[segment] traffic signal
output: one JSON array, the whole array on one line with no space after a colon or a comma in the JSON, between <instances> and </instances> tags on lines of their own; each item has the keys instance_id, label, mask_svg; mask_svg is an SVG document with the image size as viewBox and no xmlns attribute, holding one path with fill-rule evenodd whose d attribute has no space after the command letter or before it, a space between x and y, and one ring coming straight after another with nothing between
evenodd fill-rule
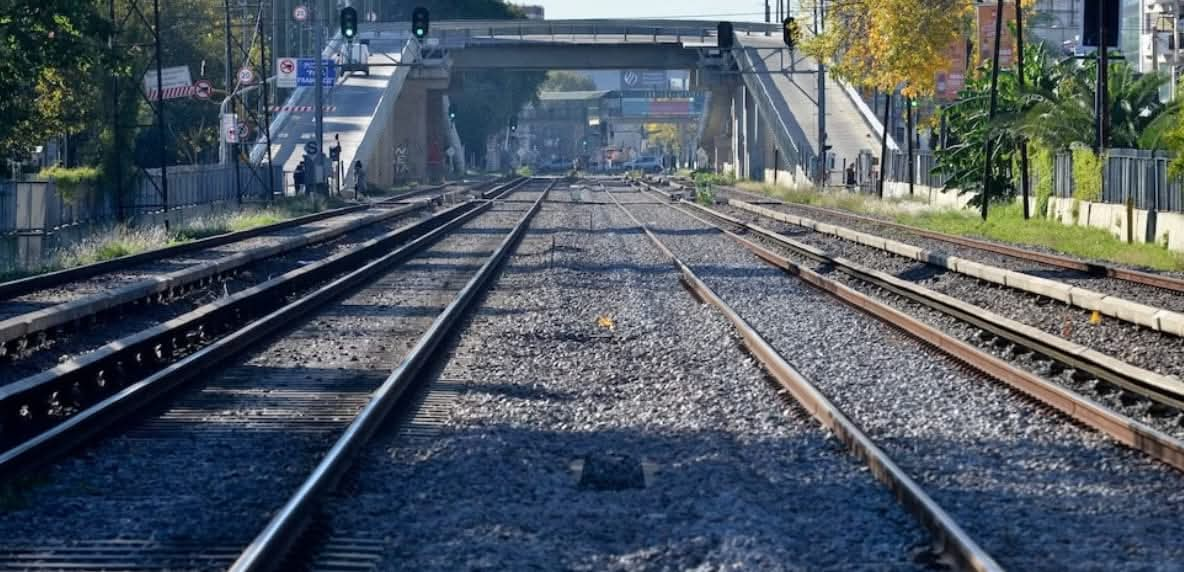
<instances>
[{"instance_id":1,"label":"traffic signal","mask_svg":"<svg viewBox=\"0 0 1184 572\"><path fill-rule=\"evenodd\" d=\"M718 24L717 29L717 44L720 49L732 49L734 45L734 38L733 25L729 22L723 21Z\"/></svg>"},{"instance_id":2,"label":"traffic signal","mask_svg":"<svg viewBox=\"0 0 1184 572\"><path fill-rule=\"evenodd\" d=\"M783 41L790 50L794 49L800 40L801 32L799 24L798 24L793 16L787 17L783 20Z\"/></svg>"},{"instance_id":3,"label":"traffic signal","mask_svg":"<svg viewBox=\"0 0 1184 572\"><path fill-rule=\"evenodd\" d=\"M509 127L511 132L516 132L518 125L518 121L516 116L512 116L509 121Z\"/></svg>"},{"instance_id":4,"label":"traffic signal","mask_svg":"<svg viewBox=\"0 0 1184 572\"><path fill-rule=\"evenodd\" d=\"M340 10L339 18L342 37L347 40L351 40L355 38L357 34L358 16L356 9L352 7L345 7Z\"/></svg>"},{"instance_id":5,"label":"traffic signal","mask_svg":"<svg viewBox=\"0 0 1184 572\"><path fill-rule=\"evenodd\" d=\"M429 10L421 6L414 9L412 13L412 31L416 38L422 40L428 35L430 23L430 15Z\"/></svg>"},{"instance_id":6,"label":"traffic signal","mask_svg":"<svg viewBox=\"0 0 1184 572\"><path fill-rule=\"evenodd\" d=\"M454 121L457 115L456 110L456 105L450 103L448 113L449 119Z\"/></svg>"}]
</instances>

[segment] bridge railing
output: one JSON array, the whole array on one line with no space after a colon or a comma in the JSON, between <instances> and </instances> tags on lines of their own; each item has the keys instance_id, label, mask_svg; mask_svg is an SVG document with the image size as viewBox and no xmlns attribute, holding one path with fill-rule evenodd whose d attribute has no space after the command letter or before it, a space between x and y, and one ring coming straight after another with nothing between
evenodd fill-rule
<instances>
[{"instance_id":1,"label":"bridge railing","mask_svg":"<svg viewBox=\"0 0 1184 572\"><path fill-rule=\"evenodd\" d=\"M749 73L744 75L745 84L754 92L754 97L760 117L768 118L777 148L781 150L787 166L793 165L799 167L808 175L812 175L813 164L815 155L808 142L795 140L791 132L802 130L791 115L787 116L776 104L770 89L767 74ZM732 52L741 70L756 70L755 49L737 49Z\"/></svg>"},{"instance_id":2,"label":"bridge railing","mask_svg":"<svg viewBox=\"0 0 1184 572\"><path fill-rule=\"evenodd\" d=\"M449 45L476 40L496 40L517 39L521 41L549 38L555 41L589 39L596 41L604 37L618 37L627 42L643 42L648 40L654 43L705 41L715 38L717 22L668 20L454 20L435 23L428 41ZM410 37L410 27L401 22L364 24L360 29L360 35L375 34L381 37ZM746 35L772 33L780 28L772 24L735 22L732 27L737 35Z\"/></svg>"}]
</instances>

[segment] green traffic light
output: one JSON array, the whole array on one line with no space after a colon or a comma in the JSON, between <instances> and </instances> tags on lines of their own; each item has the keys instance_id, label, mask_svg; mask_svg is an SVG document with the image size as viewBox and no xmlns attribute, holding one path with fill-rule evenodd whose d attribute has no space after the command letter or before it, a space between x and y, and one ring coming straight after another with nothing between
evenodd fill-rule
<instances>
[{"instance_id":1,"label":"green traffic light","mask_svg":"<svg viewBox=\"0 0 1184 572\"><path fill-rule=\"evenodd\" d=\"M424 30L421 28L416 28L415 33L416 36L422 38L424 35Z\"/></svg>"}]
</instances>

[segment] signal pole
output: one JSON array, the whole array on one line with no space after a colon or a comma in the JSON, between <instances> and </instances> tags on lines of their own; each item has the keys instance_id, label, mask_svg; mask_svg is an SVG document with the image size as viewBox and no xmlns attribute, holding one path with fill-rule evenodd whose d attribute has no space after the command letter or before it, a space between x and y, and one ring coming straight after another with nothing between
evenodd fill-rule
<instances>
[{"instance_id":1,"label":"signal pole","mask_svg":"<svg viewBox=\"0 0 1184 572\"><path fill-rule=\"evenodd\" d=\"M824 188L829 179L827 171L827 156L826 103L825 64L820 57L817 61L817 73L818 121L818 132L817 137L820 154L818 176L820 189ZM817 14L815 30L816 37L822 34L824 30L825 7L824 0L819 0L817 7Z\"/></svg>"},{"instance_id":2,"label":"signal pole","mask_svg":"<svg viewBox=\"0 0 1184 572\"><path fill-rule=\"evenodd\" d=\"M319 186L324 175L323 148L324 137L323 96L323 74L324 29L321 11L316 8L316 2L311 2L307 5L312 13L310 19L313 23L314 34L316 35L315 68L314 74L315 78L315 139L317 143L317 151L315 159L316 173L315 181Z\"/></svg>"}]
</instances>

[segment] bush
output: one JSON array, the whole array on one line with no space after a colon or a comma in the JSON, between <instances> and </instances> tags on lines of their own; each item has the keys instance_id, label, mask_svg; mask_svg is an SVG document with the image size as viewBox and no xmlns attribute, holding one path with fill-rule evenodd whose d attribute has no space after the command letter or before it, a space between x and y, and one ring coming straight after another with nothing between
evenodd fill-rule
<instances>
[{"instance_id":1,"label":"bush","mask_svg":"<svg viewBox=\"0 0 1184 572\"><path fill-rule=\"evenodd\" d=\"M1034 143L1030 145L1030 167L1033 175L1032 180L1034 195L1036 199L1036 216L1047 217L1050 200L1054 190L1054 182L1053 178L1054 168L1054 158L1052 152L1045 146Z\"/></svg>"},{"instance_id":2,"label":"bush","mask_svg":"<svg viewBox=\"0 0 1184 572\"><path fill-rule=\"evenodd\" d=\"M55 166L43 169L38 175L43 178L53 180L60 195L69 202L77 200L79 190L93 186L101 177L101 172L95 167L84 167L68 168Z\"/></svg>"},{"instance_id":3,"label":"bush","mask_svg":"<svg viewBox=\"0 0 1184 572\"><path fill-rule=\"evenodd\" d=\"M523 177L534 177L534 172L533 168L527 165L523 165L516 170L516 174Z\"/></svg>"},{"instance_id":4,"label":"bush","mask_svg":"<svg viewBox=\"0 0 1184 572\"><path fill-rule=\"evenodd\" d=\"M1072 150L1072 170L1074 186L1073 197L1079 201L1096 202L1102 198L1102 160L1088 148L1077 147Z\"/></svg>"}]
</instances>

